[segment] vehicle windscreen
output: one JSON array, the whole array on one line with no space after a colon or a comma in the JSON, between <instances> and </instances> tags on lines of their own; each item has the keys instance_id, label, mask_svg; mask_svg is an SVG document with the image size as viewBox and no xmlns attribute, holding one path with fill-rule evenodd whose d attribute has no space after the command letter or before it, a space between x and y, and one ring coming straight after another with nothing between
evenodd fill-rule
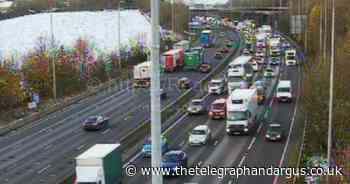
<instances>
[{"instance_id":1,"label":"vehicle windscreen","mask_svg":"<svg viewBox=\"0 0 350 184\"><path fill-rule=\"evenodd\" d=\"M96 122L97 121L97 117L90 117L85 121L90 122Z\"/></svg>"},{"instance_id":2,"label":"vehicle windscreen","mask_svg":"<svg viewBox=\"0 0 350 184\"><path fill-rule=\"evenodd\" d=\"M290 92L290 88L286 87L280 87L279 89L278 87L278 92Z\"/></svg>"},{"instance_id":3,"label":"vehicle windscreen","mask_svg":"<svg viewBox=\"0 0 350 184\"><path fill-rule=\"evenodd\" d=\"M221 82L210 82L210 86L220 86L221 84Z\"/></svg>"},{"instance_id":4,"label":"vehicle windscreen","mask_svg":"<svg viewBox=\"0 0 350 184\"><path fill-rule=\"evenodd\" d=\"M240 76L229 76L228 78L228 82L239 82L244 79Z\"/></svg>"},{"instance_id":5,"label":"vehicle windscreen","mask_svg":"<svg viewBox=\"0 0 350 184\"><path fill-rule=\"evenodd\" d=\"M273 70L271 69L266 69L267 72L273 72Z\"/></svg>"},{"instance_id":6,"label":"vehicle windscreen","mask_svg":"<svg viewBox=\"0 0 350 184\"><path fill-rule=\"evenodd\" d=\"M296 58L293 56L287 56L287 60L294 60Z\"/></svg>"},{"instance_id":7,"label":"vehicle windscreen","mask_svg":"<svg viewBox=\"0 0 350 184\"><path fill-rule=\"evenodd\" d=\"M230 111L232 112L228 112L227 117L228 120L233 121L240 121L247 120L248 118L247 114L246 112L242 112Z\"/></svg>"},{"instance_id":8,"label":"vehicle windscreen","mask_svg":"<svg viewBox=\"0 0 350 184\"><path fill-rule=\"evenodd\" d=\"M200 106L202 103L198 101L193 101L191 104L194 106Z\"/></svg>"},{"instance_id":9,"label":"vehicle windscreen","mask_svg":"<svg viewBox=\"0 0 350 184\"><path fill-rule=\"evenodd\" d=\"M191 134L194 135L204 135L207 133L203 130L192 130Z\"/></svg>"},{"instance_id":10,"label":"vehicle windscreen","mask_svg":"<svg viewBox=\"0 0 350 184\"><path fill-rule=\"evenodd\" d=\"M167 154L165 155L164 155L163 159L165 160L163 161L173 162L177 162L178 159L176 158L179 157L175 154Z\"/></svg>"},{"instance_id":11,"label":"vehicle windscreen","mask_svg":"<svg viewBox=\"0 0 350 184\"><path fill-rule=\"evenodd\" d=\"M224 108L225 104L223 103L216 103L212 104L212 109L216 110L220 110Z\"/></svg>"},{"instance_id":12,"label":"vehicle windscreen","mask_svg":"<svg viewBox=\"0 0 350 184\"><path fill-rule=\"evenodd\" d=\"M281 127L277 126L272 127L270 126L267 131L269 133L276 133L274 134L279 133L281 132Z\"/></svg>"}]
</instances>

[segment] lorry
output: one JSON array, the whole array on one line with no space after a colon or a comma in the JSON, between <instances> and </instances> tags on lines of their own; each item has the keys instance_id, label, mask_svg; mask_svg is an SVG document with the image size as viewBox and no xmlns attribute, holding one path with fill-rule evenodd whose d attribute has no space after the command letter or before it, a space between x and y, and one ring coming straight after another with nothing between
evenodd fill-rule
<instances>
[{"instance_id":1,"label":"lorry","mask_svg":"<svg viewBox=\"0 0 350 184\"><path fill-rule=\"evenodd\" d=\"M121 183L122 179L122 162L120 144L96 144L75 158L76 167L75 168L76 175L75 184L117 184Z\"/></svg>"},{"instance_id":2,"label":"lorry","mask_svg":"<svg viewBox=\"0 0 350 184\"><path fill-rule=\"evenodd\" d=\"M173 45L173 49L184 49L184 51L186 51L190 50L190 41L186 40L182 40L178 42Z\"/></svg>"},{"instance_id":3,"label":"lorry","mask_svg":"<svg viewBox=\"0 0 350 184\"><path fill-rule=\"evenodd\" d=\"M204 59L204 49L201 47L194 47L189 50L190 51L185 52L185 61L184 69L187 70L198 70L200 65L203 63Z\"/></svg>"},{"instance_id":4,"label":"lorry","mask_svg":"<svg viewBox=\"0 0 350 184\"><path fill-rule=\"evenodd\" d=\"M288 49L290 50L286 50L285 53L285 64L288 66L293 66L297 65L297 61L296 57L297 53L295 49Z\"/></svg>"},{"instance_id":5,"label":"lorry","mask_svg":"<svg viewBox=\"0 0 350 184\"><path fill-rule=\"evenodd\" d=\"M184 49L180 48L181 49L173 49L166 52L162 54L161 60L162 66L165 72L173 72L177 70L182 68L184 65Z\"/></svg>"},{"instance_id":6,"label":"lorry","mask_svg":"<svg viewBox=\"0 0 350 184\"><path fill-rule=\"evenodd\" d=\"M272 38L269 40L269 44L270 56L273 57L277 57L281 55L281 50L280 39L278 38Z\"/></svg>"},{"instance_id":7,"label":"lorry","mask_svg":"<svg viewBox=\"0 0 350 184\"><path fill-rule=\"evenodd\" d=\"M134 87L148 87L150 86L151 68L151 63L150 61L146 61L146 62L141 63L134 66L133 72L134 78L133 83Z\"/></svg>"},{"instance_id":8,"label":"lorry","mask_svg":"<svg viewBox=\"0 0 350 184\"><path fill-rule=\"evenodd\" d=\"M258 106L257 97L257 93L256 89L236 89L231 93L226 102L227 104L226 126L226 130L227 134L247 134L252 131L253 128L256 127L257 121L257 112Z\"/></svg>"},{"instance_id":9,"label":"lorry","mask_svg":"<svg viewBox=\"0 0 350 184\"><path fill-rule=\"evenodd\" d=\"M247 88L253 77L254 71L250 63L252 62L253 58L252 56L239 56L230 63L228 67L227 74L228 84L227 82L228 88L229 95L234 90L238 88Z\"/></svg>"},{"instance_id":10,"label":"lorry","mask_svg":"<svg viewBox=\"0 0 350 184\"><path fill-rule=\"evenodd\" d=\"M212 46L213 44L213 35L211 30L203 30L201 33L200 38L200 42L202 47L208 48Z\"/></svg>"}]
</instances>

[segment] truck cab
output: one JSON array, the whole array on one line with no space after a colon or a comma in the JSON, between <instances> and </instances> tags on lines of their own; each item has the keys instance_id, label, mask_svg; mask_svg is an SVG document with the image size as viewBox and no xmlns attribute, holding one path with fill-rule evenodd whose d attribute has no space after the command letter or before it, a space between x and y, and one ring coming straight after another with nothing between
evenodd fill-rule
<instances>
[{"instance_id":1,"label":"truck cab","mask_svg":"<svg viewBox=\"0 0 350 184\"><path fill-rule=\"evenodd\" d=\"M237 89L233 91L233 92L226 101L227 105L226 126L226 130L227 134L247 134L255 127L257 114L257 109L258 105L257 100L257 93L256 89Z\"/></svg>"}]
</instances>

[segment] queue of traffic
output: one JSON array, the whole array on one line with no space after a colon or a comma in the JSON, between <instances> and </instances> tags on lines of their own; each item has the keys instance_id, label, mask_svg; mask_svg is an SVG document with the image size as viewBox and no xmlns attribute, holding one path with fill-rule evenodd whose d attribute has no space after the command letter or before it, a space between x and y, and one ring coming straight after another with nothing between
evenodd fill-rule
<instances>
[{"instance_id":1,"label":"queue of traffic","mask_svg":"<svg viewBox=\"0 0 350 184\"><path fill-rule=\"evenodd\" d=\"M272 88L272 80L276 81L276 90L271 92L274 98L281 102L293 102L291 80L279 80L279 69L282 65L289 66L294 66L298 65L297 54L296 49L291 47L290 43L281 36L272 30L271 26L266 25L256 28L254 21L249 20L241 22L236 21L228 25L242 34L245 41L245 47L242 51L241 55L235 58L229 63L225 72L211 80L208 84L208 91L209 95L215 96L215 100L206 109L205 99L200 98L192 99L189 103L186 109L189 115L193 115L208 116L208 119L217 120L223 120L225 123L225 130L228 135L251 135L259 123L259 106L266 104L268 97L268 87ZM203 72L209 72L211 67L209 63L204 62L204 49L214 45L215 39L210 29L201 31L200 42L201 46L194 47L190 47L189 42L185 40L176 43L172 49L162 54L161 59L162 72L175 72L183 70L191 70ZM180 149L174 150L170 149L169 142L164 135L161 140L161 148L163 155L162 166L171 170L179 166L188 167L188 156L185 151ZM189 133L187 143L191 146L204 146L208 144L212 138L212 132L209 125L201 124L193 128ZM148 61L135 66L134 69L134 87L150 87L150 82L151 62ZM271 141L283 141L284 131L281 124L272 121L267 123L267 130L265 136L266 140ZM108 117L99 116L89 117L83 125L86 130L103 128L108 126ZM226 39L223 47L217 48L212 60L222 60L232 47L232 40ZM191 79L182 76L177 82L177 86L181 89L189 89L193 87ZM143 157L151 157L151 139L147 138L143 145L141 151Z\"/></svg>"}]
</instances>

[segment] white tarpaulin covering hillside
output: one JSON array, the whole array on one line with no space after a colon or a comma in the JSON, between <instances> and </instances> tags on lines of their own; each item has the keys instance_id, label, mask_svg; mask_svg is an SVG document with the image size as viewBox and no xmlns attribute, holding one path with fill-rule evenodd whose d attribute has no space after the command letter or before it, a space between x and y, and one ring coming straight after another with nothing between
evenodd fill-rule
<instances>
[{"instance_id":1,"label":"white tarpaulin covering hillside","mask_svg":"<svg viewBox=\"0 0 350 184\"><path fill-rule=\"evenodd\" d=\"M75 12L53 13L53 31L56 44L68 46L73 46L76 40L80 38L87 38L97 49L104 51L116 50L118 42L118 11L100 11L98 12ZM46 42L50 42L50 14L48 13L31 15L0 21L0 57L20 56L35 48L40 37L44 37ZM145 46L149 46L151 39L150 24L144 16L137 10L125 10L120 12L121 16L120 28L121 36L121 44L127 47L131 40L137 40L142 42Z\"/></svg>"}]
</instances>

